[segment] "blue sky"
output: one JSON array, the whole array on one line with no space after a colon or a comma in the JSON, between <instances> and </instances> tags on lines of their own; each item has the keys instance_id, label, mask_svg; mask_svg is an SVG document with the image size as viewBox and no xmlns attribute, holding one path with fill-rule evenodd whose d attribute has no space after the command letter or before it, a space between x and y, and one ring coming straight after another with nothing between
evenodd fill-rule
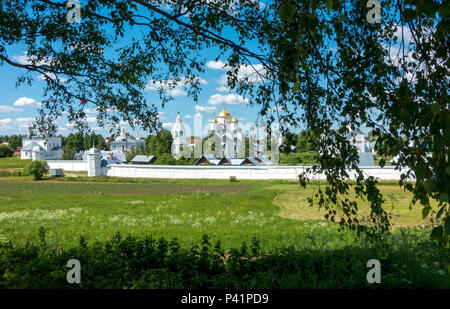
<instances>
[{"instance_id":1,"label":"blue sky","mask_svg":"<svg viewBox=\"0 0 450 309\"><path fill-rule=\"evenodd\" d=\"M202 89L197 105L180 86L171 91L174 98L164 109L160 108L160 118L165 128L170 128L179 111L183 121L193 128L193 118L195 114L202 113L204 125L221 110L223 100L227 103L226 108L231 114L242 122L255 121L257 116L257 109L247 106L247 99L229 91L224 83L226 70L222 68L224 63L214 61L216 54L214 50L207 50L207 60L209 55L210 61L206 64L205 73L200 76ZM32 73L33 81L31 86L23 84L16 88L17 77L23 74L24 70L4 64L0 69L0 135L23 134L27 132L28 123L38 115L37 111L39 104L43 99L42 91L45 83L37 73ZM149 81L147 89L144 93L148 101L161 107L160 100L154 84ZM24 51L19 47L8 49L8 55L18 61L25 59ZM66 119L58 119L58 134L66 135L72 132ZM91 112L87 118L91 127L106 136L109 134L107 129L98 128L95 119L96 114ZM137 130L131 133L139 137L148 135L148 133L141 130ZM93 111L93 107L85 106L86 110Z\"/></svg>"},{"instance_id":2,"label":"blue sky","mask_svg":"<svg viewBox=\"0 0 450 309\"><path fill-rule=\"evenodd\" d=\"M225 57L217 62L215 60L219 52L216 48L204 49L201 54L206 59L205 73L200 74L202 88L197 105L185 92L181 87L174 89L172 93L174 100L167 104L163 110L161 106L156 86L149 81L147 89L144 93L148 103L153 103L159 107L161 121L166 129L170 129L179 111L183 121L193 129L193 121L194 115L201 113L203 117L203 127L207 126L207 121L218 114L222 109L222 102L226 101L226 109L242 123L256 122L258 114L258 107L249 107L246 99L227 89L224 64ZM0 135L23 134L27 133L28 124L38 115L37 110L39 103L44 99L42 94L45 83L37 73L30 73L33 81L31 86L23 84L16 89L15 85L18 77L25 73L24 69L16 68L4 63L0 68ZM94 106L85 105L88 122L95 132L103 134L106 138L110 134L108 128L99 128L96 122L96 117ZM7 47L7 55L18 62L27 61L23 46ZM60 118L57 123L58 127L58 134L67 135L73 131L65 118ZM136 137L145 137L150 133L139 129L132 131L126 123L119 123ZM244 76L251 71L250 67L242 65L240 73ZM304 124L300 124L295 131L304 128ZM253 66L258 66L258 63L252 63ZM253 46L252 42L248 42L249 46ZM232 34L226 33L233 39ZM258 0L262 3L267 1Z\"/></svg>"},{"instance_id":3,"label":"blue sky","mask_svg":"<svg viewBox=\"0 0 450 309\"><path fill-rule=\"evenodd\" d=\"M153 103L159 107L160 113L160 119L164 127L170 129L179 111L183 121L193 129L193 121L194 115L201 113L203 117L203 127L207 125L207 121L218 114L222 109L222 102L226 102L226 109L241 122L254 122L257 118L258 107L251 108L247 104L247 99L240 96L234 92L227 90L224 63L214 61L218 54L218 50L211 48L201 52L207 62L204 74L198 75L201 79L201 86L202 90L197 104L186 93L180 86L170 92L175 99L166 105L165 109L161 108L160 99L155 86L149 81L148 86L144 93L148 103ZM38 73L30 73L34 82L31 86L23 84L16 88L15 84L18 77L25 73L25 70L5 64L0 67L0 135L26 134L28 125L38 114L37 110L40 102L44 99L43 92L45 81L41 79ZM87 119L90 126L96 132L108 137L110 129L98 127L95 119L96 115L94 107L86 105ZM7 47L7 55L18 62L26 62L26 54L22 46ZM57 134L67 135L73 131L65 118L61 118L57 120L58 130ZM127 124L121 123L130 133L137 137L145 137L150 133L139 129L132 131ZM243 66L240 74L244 75L250 71L249 67ZM257 62L251 65L259 65Z\"/></svg>"}]
</instances>

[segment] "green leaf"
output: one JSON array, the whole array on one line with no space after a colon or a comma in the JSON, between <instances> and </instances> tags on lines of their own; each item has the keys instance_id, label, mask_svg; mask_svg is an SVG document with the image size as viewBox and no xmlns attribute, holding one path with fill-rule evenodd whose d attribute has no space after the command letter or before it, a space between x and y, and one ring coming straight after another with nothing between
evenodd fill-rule
<instances>
[{"instance_id":1,"label":"green leaf","mask_svg":"<svg viewBox=\"0 0 450 309\"><path fill-rule=\"evenodd\" d=\"M408 8L403 11L403 14L406 22L412 21L415 17L416 19L416 11L410 8Z\"/></svg>"},{"instance_id":2,"label":"green leaf","mask_svg":"<svg viewBox=\"0 0 450 309\"><path fill-rule=\"evenodd\" d=\"M442 238L443 232L443 226L438 226L434 228L433 228L432 232L430 236L431 239L436 240L440 240Z\"/></svg>"},{"instance_id":3,"label":"green leaf","mask_svg":"<svg viewBox=\"0 0 450 309\"><path fill-rule=\"evenodd\" d=\"M427 15L432 16L436 13L436 8L435 4L433 0L424 0L423 3L423 10Z\"/></svg>"},{"instance_id":4,"label":"green leaf","mask_svg":"<svg viewBox=\"0 0 450 309\"><path fill-rule=\"evenodd\" d=\"M435 191L435 187L434 182L430 179L428 179L423 183L425 191L429 194L433 193Z\"/></svg>"},{"instance_id":5,"label":"green leaf","mask_svg":"<svg viewBox=\"0 0 450 309\"><path fill-rule=\"evenodd\" d=\"M386 163L386 161L383 157L383 159L380 159L379 164L379 166L384 167Z\"/></svg>"},{"instance_id":6,"label":"green leaf","mask_svg":"<svg viewBox=\"0 0 450 309\"><path fill-rule=\"evenodd\" d=\"M327 7L328 9L332 9L334 2L333 4L333 0L327 0Z\"/></svg>"},{"instance_id":7,"label":"green leaf","mask_svg":"<svg viewBox=\"0 0 450 309\"><path fill-rule=\"evenodd\" d=\"M450 217L446 217L448 218L445 218L444 225L445 231L447 235L450 235Z\"/></svg>"},{"instance_id":8,"label":"green leaf","mask_svg":"<svg viewBox=\"0 0 450 309\"><path fill-rule=\"evenodd\" d=\"M297 92L299 90L299 86L300 86L298 81L297 80L294 84L293 88L293 92Z\"/></svg>"},{"instance_id":9,"label":"green leaf","mask_svg":"<svg viewBox=\"0 0 450 309\"><path fill-rule=\"evenodd\" d=\"M446 193L441 193L439 199L441 202L448 202L449 200L448 194Z\"/></svg>"},{"instance_id":10,"label":"green leaf","mask_svg":"<svg viewBox=\"0 0 450 309\"><path fill-rule=\"evenodd\" d=\"M279 14L280 18L284 21L289 21L293 17L296 12L296 5L293 3L285 3L287 4L283 4L280 8Z\"/></svg>"},{"instance_id":11,"label":"green leaf","mask_svg":"<svg viewBox=\"0 0 450 309\"><path fill-rule=\"evenodd\" d=\"M448 3L445 3L441 4L438 10L438 11L441 16L445 18L450 16L450 5L449 7Z\"/></svg>"},{"instance_id":12,"label":"green leaf","mask_svg":"<svg viewBox=\"0 0 450 309\"><path fill-rule=\"evenodd\" d=\"M429 206L424 207L422 210L422 214L424 220L428 215L431 209L431 207Z\"/></svg>"}]
</instances>

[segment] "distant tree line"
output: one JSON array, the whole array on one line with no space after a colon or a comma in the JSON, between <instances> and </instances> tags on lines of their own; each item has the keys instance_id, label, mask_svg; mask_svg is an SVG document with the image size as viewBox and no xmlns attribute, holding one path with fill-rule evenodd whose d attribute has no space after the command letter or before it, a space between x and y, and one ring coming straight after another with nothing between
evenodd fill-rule
<instances>
[{"instance_id":1,"label":"distant tree line","mask_svg":"<svg viewBox=\"0 0 450 309\"><path fill-rule=\"evenodd\" d=\"M13 156L14 150L22 145L22 138L26 135L13 135L7 136L9 135L3 135L5 136L0 135L0 144L4 142L8 143L10 145L0 145L0 158L10 157Z\"/></svg>"},{"instance_id":2,"label":"distant tree line","mask_svg":"<svg viewBox=\"0 0 450 309\"><path fill-rule=\"evenodd\" d=\"M0 143L5 142L9 143L9 146L14 150L17 148L22 146L22 138L26 136L27 135L3 135L5 136L0 135Z\"/></svg>"},{"instance_id":3,"label":"distant tree line","mask_svg":"<svg viewBox=\"0 0 450 309\"><path fill-rule=\"evenodd\" d=\"M94 145L97 148L101 150L109 150L109 143L106 143L105 140L101 134L84 134L80 132L78 133L70 133L67 137L59 136L62 138L63 154L63 159L70 160L74 158L75 153L85 151L89 149Z\"/></svg>"}]
</instances>

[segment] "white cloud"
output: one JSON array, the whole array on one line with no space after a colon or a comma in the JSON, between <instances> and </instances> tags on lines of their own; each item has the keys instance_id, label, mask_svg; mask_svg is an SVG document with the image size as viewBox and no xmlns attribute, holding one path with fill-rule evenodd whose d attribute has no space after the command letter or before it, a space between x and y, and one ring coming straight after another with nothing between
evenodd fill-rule
<instances>
[{"instance_id":1,"label":"white cloud","mask_svg":"<svg viewBox=\"0 0 450 309\"><path fill-rule=\"evenodd\" d=\"M95 123L97 122L97 118L95 117L86 117L86 122L91 123Z\"/></svg>"},{"instance_id":2,"label":"white cloud","mask_svg":"<svg viewBox=\"0 0 450 309\"><path fill-rule=\"evenodd\" d=\"M196 105L195 107L195 111L200 112L208 112L206 113L215 112L217 109L217 107L213 106L202 106Z\"/></svg>"},{"instance_id":3,"label":"white cloud","mask_svg":"<svg viewBox=\"0 0 450 309\"><path fill-rule=\"evenodd\" d=\"M160 111L159 110L158 115L159 119L163 121L166 120L168 119L164 116L164 112Z\"/></svg>"},{"instance_id":4,"label":"white cloud","mask_svg":"<svg viewBox=\"0 0 450 309\"><path fill-rule=\"evenodd\" d=\"M248 104L249 100L237 94L229 94L225 95L219 94L215 94L210 97L206 104L209 105L221 105L225 103L227 105L233 105Z\"/></svg>"},{"instance_id":5,"label":"white cloud","mask_svg":"<svg viewBox=\"0 0 450 309\"><path fill-rule=\"evenodd\" d=\"M29 56L28 57L27 51L23 51L22 55L15 55L11 58L14 58L12 59L23 65L29 65L33 64L33 59L34 61L33 57ZM50 59L46 58L35 62L37 63L34 64L34 65L41 66L45 65L49 66L52 64L51 63Z\"/></svg>"},{"instance_id":6,"label":"white cloud","mask_svg":"<svg viewBox=\"0 0 450 309\"><path fill-rule=\"evenodd\" d=\"M185 115L184 118L189 119L191 119L195 117L191 115L190 115Z\"/></svg>"},{"instance_id":7,"label":"white cloud","mask_svg":"<svg viewBox=\"0 0 450 309\"><path fill-rule=\"evenodd\" d=\"M164 122L162 125L163 128L171 128L173 125L173 123L171 122Z\"/></svg>"},{"instance_id":8,"label":"white cloud","mask_svg":"<svg viewBox=\"0 0 450 309\"><path fill-rule=\"evenodd\" d=\"M24 106L39 107L41 104L32 98L25 97L21 97L15 101L13 105L16 106Z\"/></svg>"},{"instance_id":9,"label":"white cloud","mask_svg":"<svg viewBox=\"0 0 450 309\"><path fill-rule=\"evenodd\" d=\"M206 67L211 69L218 70L228 70L229 68L225 63L220 60L216 61L211 61L207 62Z\"/></svg>"},{"instance_id":10,"label":"white cloud","mask_svg":"<svg viewBox=\"0 0 450 309\"><path fill-rule=\"evenodd\" d=\"M5 118L7 119L0 119L0 125L2 125L9 124L13 122L13 120L9 118Z\"/></svg>"},{"instance_id":11,"label":"white cloud","mask_svg":"<svg viewBox=\"0 0 450 309\"><path fill-rule=\"evenodd\" d=\"M30 117L26 117L24 118L20 118L12 119L10 118L0 119L0 128L4 133L9 132L6 134L21 134L26 133L32 121L36 120L35 119Z\"/></svg>"},{"instance_id":12,"label":"white cloud","mask_svg":"<svg viewBox=\"0 0 450 309\"><path fill-rule=\"evenodd\" d=\"M217 86L216 90L222 92L230 92L230 89L229 88L224 86L225 85L222 85L218 87Z\"/></svg>"},{"instance_id":13,"label":"white cloud","mask_svg":"<svg viewBox=\"0 0 450 309\"><path fill-rule=\"evenodd\" d=\"M158 90L162 88L168 94L172 96L186 96L187 92L183 89L189 86L193 82L198 81L199 84L207 84L207 81L198 77L192 79L182 76L179 80L173 79L160 81L158 80L151 80L146 84L145 90Z\"/></svg>"},{"instance_id":14,"label":"white cloud","mask_svg":"<svg viewBox=\"0 0 450 309\"><path fill-rule=\"evenodd\" d=\"M0 113L15 112L22 112L23 110L23 109L5 105L0 105Z\"/></svg>"},{"instance_id":15,"label":"white cloud","mask_svg":"<svg viewBox=\"0 0 450 309\"><path fill-rule=\"evenodd\" d=\"M266 78L266 70L262 64L254 64L248 65L242 64L238 70L237 77L239 81L244 81L252 83L256 83L263 82ZM208 68L216 70L222 70L227 71L231 69L230 67L220 60L216 61L209 61L206 65ZM227 74L223 74L217 82L223 86L227 84ZM230 91L225 87L219 87L215 90L222 91Z\"/></svg>"},{"instance_id":16,"label":"white cloud","mask_svg":"<svg viewBox=\"0 0 450 309\"><path fill-rule=\"evenodd\" d=\"M402 41L402 34L406 45L408 45L413 42L412 38L412 34L410 28L405 26L396 26L396 31L394 32L394 36L396 36L398 41Z\"/></svg>"}]
</instances>

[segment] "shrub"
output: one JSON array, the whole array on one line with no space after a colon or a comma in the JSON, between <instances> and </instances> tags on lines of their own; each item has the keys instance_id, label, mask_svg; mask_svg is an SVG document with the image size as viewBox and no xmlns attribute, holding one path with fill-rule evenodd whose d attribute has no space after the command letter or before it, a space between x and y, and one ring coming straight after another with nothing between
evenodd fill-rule
<instances>
[{"instance_id":1,"label":"shrub","mask_svg":"<svg viewBox=\"0 0 450 309\"><path fill-rule=\"evenodd\" d=\"M12 148L6 145L0 145L0 158L11 157L13 157L12 156L14 152Z\"/></svg>"},{"instance_id":2,"label":"shrub","mask_svg":"<svg viewBox=\"0 0 450 309\"><path fill-rule=\"evenodd\" d=\"M36 160L35 160L26 165L24 169L24 172L30 175L33 175L35 180L40 180L42 179L44 174L48 172L49 169L46 161Z\"/></svg>"},{"instance_id":3,"label":"shrub","mask_svg":"<svg viewBox=\"0 0 450 309\"><path fill-rule=\"evenodd\" d=\"M70 249L58 248L46 234L46 230L41 228L37 237L33 237L22 246L0 239L0 287L9 288L125 288L254 289L287 288L291 289L308 288L450 288L450 278L447 270L449 250L426 243L412 243L410 238L399 237L391 248L388 258L382 260L382 283L378 285L368 285L366 278L367 271L366 262L375 256L374 248L351 246L340 249L316 250L284 247L273 249L267 252L261 247L260 241L254 238L249 244L243 243L241 247L228 250L222 248L220 241L214 242L205 234L201 242L195 242L188 247L184 246L177 240L155 239L151 237L137 238L130 236L124 237L118 233L106 242L95 241L90 243L82 236L78 245ZM82 269L80 284L68 284L66 279L67 269L66 264L69 259L79 259ZM406 240L405 246L401 243Z\"/></svg>"},{"instance_id":4,"label":"shrub","mask_svg":"<svg viewBox=\"0 0 450 309\"><path fill-rule=\"evenodd\" d=\"M177 159L176 159L171 155L173 154L164 153L160 155L158 155L156 160L154 164L157 165L177 165Z\"/></svg>"}]
</instances>

